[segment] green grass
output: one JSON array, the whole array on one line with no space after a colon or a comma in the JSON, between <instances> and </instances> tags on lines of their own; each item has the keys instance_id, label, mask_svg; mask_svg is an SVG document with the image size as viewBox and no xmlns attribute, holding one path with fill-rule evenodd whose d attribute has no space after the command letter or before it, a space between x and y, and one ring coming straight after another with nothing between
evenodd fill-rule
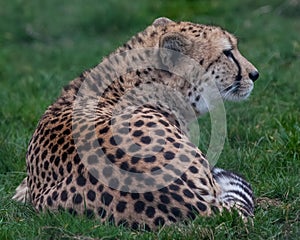
<instances>
[{"instance_id":1,"label":"green grass","mask_svg":"<svg viewBox=\"0 0 300 240\"><path fill-rule=\"evenodd\" d=\"M296 0L283 1L275 0L263 1L253 0L237 1L233 0L173 1L144 0L138 1L103 1L89 0L85 1L73 0L61 1L13 0L0 2L0 194L0 239L194 239L297 239L300 234L300 90L300 2ZM227 214L209 218L199 218L189 224L164 228L157 233L137 232L122 228L99 224L96 220L74 217L64 213L58 214L49 213L38 214L29 206L24 206L11 201L15 188L23 178L26 172L25 159L27 144L41 115L59 94L62 86L86 69L95 65L107 54L126 41L130 36L146 27L158 16L167 16L174 19L221 25L239 38L241 52L258 67L261 75L249 100L241 103L226 103L228 135L218 166L241 173L251 182L258 202L253 225L244 225L236 215Z\"/></svg>"}]
</instances>

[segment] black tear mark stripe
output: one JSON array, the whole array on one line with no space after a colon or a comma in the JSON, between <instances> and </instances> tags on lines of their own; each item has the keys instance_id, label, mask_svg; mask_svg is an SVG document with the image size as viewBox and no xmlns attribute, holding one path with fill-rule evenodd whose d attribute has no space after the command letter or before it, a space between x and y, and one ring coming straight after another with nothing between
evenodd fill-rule
<instances>
[{"instance_id":1,"label":"black tear mark stripe","mask_svg":"<svg viewBox=\"0 0 300 240\"><path fill-rule=\"evenodd\" d=\"M240 81L242 78L241 71L241 67L239 62L235 57L233 54L232 52L231 57L236 65L237 65L238 71L238 73L236 77L236 81Z\"/></svg>"}]
</instances>

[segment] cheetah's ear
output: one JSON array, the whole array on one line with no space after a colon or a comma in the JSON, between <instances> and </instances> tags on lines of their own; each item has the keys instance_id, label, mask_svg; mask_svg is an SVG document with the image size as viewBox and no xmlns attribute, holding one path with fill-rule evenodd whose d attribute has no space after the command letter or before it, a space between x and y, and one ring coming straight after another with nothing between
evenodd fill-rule
<instances>
[{"instance_id":1,"label":"cheetah's ear","mask_svg":"<svg viewBox=\"0 0 300 240\"><path fill-rule=\"evenodd\" d=\"M160 56L163 64L167 65L168 66L172 62L173 66L177 63L180 57L180 56L188 54L191 49L193 44L192 41L183 35L177 32L169 32L171 33L164 34L161 38L159 43L159 47L161 48L160 52Z\"/></svg>"},{"instance_id":2,"label":"cheetah's ear","mask_svg":"<svg viewBox=\"0 0 300 240\"><path fill-rule=\"evenodd\" d=\"M192 46L192 42L184 36L184 35L177 32L171 32L166 34L165 34L161 37L160 42L159 44L160 48L164 48L179 52L180 52L183 54L187 53L191 48Z\"/></svg>"},{"instance_id":3,"label":"cheetah's ear","mask_svg":"<svg viewBox=\"0 0 300 240\"><path fill-rule=\"evenodd\" d=\"M173 21L165 17L162 17L155 19L152 25L156 27L161 26L163 26L169 23L173 23Z\"/></svg>"}]
</instances>

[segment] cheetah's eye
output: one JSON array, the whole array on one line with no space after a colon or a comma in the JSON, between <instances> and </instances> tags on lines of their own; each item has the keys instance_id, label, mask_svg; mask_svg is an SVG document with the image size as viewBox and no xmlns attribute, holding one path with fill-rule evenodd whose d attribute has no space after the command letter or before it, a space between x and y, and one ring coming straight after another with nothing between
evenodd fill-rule
<instances>
[{"instance_id":1,"label":"cheetah's eye","mask_svg":"<svg viewBox=\"0 0 300 240\"><path fill-rule=\"evenodd\" d=\"M232 50L233 49L226 49L228 50L223 50L224 55L229 58L232 58L233 57Z\"/></svg>"}]
</instances>

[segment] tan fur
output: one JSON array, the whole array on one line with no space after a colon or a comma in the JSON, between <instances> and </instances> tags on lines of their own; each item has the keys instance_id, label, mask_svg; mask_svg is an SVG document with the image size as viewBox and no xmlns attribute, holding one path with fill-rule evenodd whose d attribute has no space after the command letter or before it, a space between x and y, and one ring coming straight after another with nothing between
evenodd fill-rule
<instances>
[{"instance_id":1,"label":"tan fur","mask_svg":"<svg viewBox=\"0 0 300 240\"><path fill-rule=\"evenodd\" d=\"M65 209L73 213L95 215L101 222L110 221L118 225L122 224L135 228L143 226L147 229L155 229L160 225L169 224L189 218L194 218L195 214L209 216L214 208L222 210L225 204L219 201L220 188L212 176L209 163L198 148L191 143L187 136L185 128L185 120L188 116L190 107L194 108L198 115L205 112L198 96L207 82L214 82L224 99L241 100L248 97L253 87L253 83L248 74L257 70L238 51L236 38L220 28L186 22L174 22L165 18L159 18L150 26L138 34L92 69L83 73L80 77L70 82L56 102L49 107L39 122L28 148L26 160L28 168L28 177L17 190L14 200L25 201L27 192L31 203L38 210L48 209L52 210ZM120 78L115 78L115 72L109 68L113 60L120 71L136 58L147 59L147 54L130 57L130 50L161 47L179 52L188 58L181 56L177 62L172 58L172 52L158 51L158 58L169 71L151 68L129 71ZM184 71L190 67L189 58L197 64L197 76L192 82L169 72ZM177 93L181 93L187 104L178 114L176 109ZM238 86L234 86L239 70L235 61L222 52L232 48L232 52L241 69ZM149 177L141 179L125 175L129 172L144 173ZM165 91L160 91L161 85L170 90L168 96ZM158 99L170 102L168 106L156 101ZM162 174L153 175L158 168L164 170ZM108 159L113 162L114 169L109 169ZM153 190L144 193L139 190L148 188ZM150 82L152 88L146 89ZM131 187L131 193L125 190ZM86 88L81 87L87 83Z\"/></svg>"}]
</instances>

